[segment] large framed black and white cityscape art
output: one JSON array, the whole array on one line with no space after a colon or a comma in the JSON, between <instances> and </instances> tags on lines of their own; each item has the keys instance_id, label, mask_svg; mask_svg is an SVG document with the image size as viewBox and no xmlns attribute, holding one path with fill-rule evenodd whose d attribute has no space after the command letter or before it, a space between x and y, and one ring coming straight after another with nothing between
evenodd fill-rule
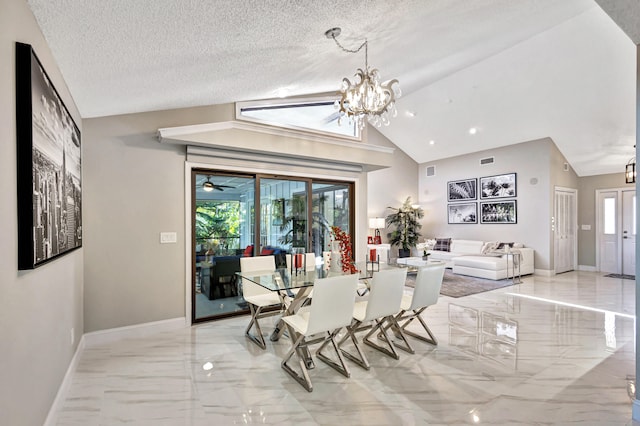
<instances>
[{"instance_id":1,"label":"large framed black and white cityscape art","mask_svg":"<svg viewBox=\"0 0 640 426\"><path fill-rule=\"evenodd\" d=\"M79 129L30 45L16 42L16 102L18 230L18 270L32 269L82 246L81 136Z\"/></svg>"},{"instance_id":2,"label":"large framed black and white cityscape art","mask_svg":"<svg viewBox=\"0 0 640 426\"><path fill-rule=\"evenodd\" d=\"M509 173L500 175L484 177L480 178L480 200L486 199L505 198L516 197L517 191L516 173Z\"/></svg>"},{"instance_id":3,"label":"large framed black and white cityscape art","mask_svg":"<svg viewBox=\"0 0 640 426\"><path fill-rule=\"evenodd\" d=\"M480 203L480 220L482 224L513 224L517 223L517 207L516 200L508 200L510 201L484 202Z\"/></svg>"}]
</instances>

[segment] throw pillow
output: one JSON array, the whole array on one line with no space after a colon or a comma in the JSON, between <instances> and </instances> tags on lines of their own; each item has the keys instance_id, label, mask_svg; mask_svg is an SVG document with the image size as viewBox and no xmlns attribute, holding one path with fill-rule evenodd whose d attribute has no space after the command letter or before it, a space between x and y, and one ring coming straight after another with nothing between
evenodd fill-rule
<instances>
[{"instance_id":1,"label":"throw pillow","mask_svg":"<svg viewBox=\"0 0 640 426\"><path fill-rule=\"evenodd\" d=\"M498 250L503 249L504 249L505 246L512 248L514 244L513 242L500 242L497 248Z\"/></svg>"},{"instance_id":2,"label":"throw pillow","mask_svg":"<svg viewBox=\"0 0 640 426\"><path fill-rule=\"evenodd\" d=\"M245 257L253 256L253 250L254 246L252 245L248 245L245 249L242 255Z\"/></svg>"},{"instance_id":3,"label":"throw pillow","mask_svg":"<svg viewBox=\"0 0 640 426\"><path fill-rule=\"evenodd\" d=\"M449 252L451 243L451 238L436 238L436 243L433 250L437 250Z\"/></svg>"},{"instance_id":4,"label":"throw pillow","mask_svg":"<svg viewBox=\"0 0 640 426\"><path fill-rule=\"evenodd\" d=\"M499 244L499 242L495 241L493 242L486 242L483 246L481 250L482 254L487 254L496 251Z\"/></svg>"},{"instance_id":5,"label":"throw pillow","mask_svg":"<svg viewBox=\"0 0 640 426\"><path fill-rule=\"evenodd\" d=\"M436 239L426 239L426 249L429 250L433 250L436 244Z\"/></svg>"},{"instance_id":6,"label":"throw pillow","mask_svg":"<svg viewBox=\"0 0 640 426\"><path fill-rule=\"evenodd\" d=\"M261 251L260 255L262 256L269 255L273 254L275 250L274 249L262 248Z\"/></svg>"}]
</instances>

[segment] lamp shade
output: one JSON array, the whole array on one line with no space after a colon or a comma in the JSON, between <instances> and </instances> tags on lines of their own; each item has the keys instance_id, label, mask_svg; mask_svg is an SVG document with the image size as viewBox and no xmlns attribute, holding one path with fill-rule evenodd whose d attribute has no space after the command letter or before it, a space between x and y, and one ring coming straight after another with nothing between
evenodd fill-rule
<instances>
[{"instance_id":1,"label":"lamp shade","mask_svg":"<svg viewBox=\"0 0 640 426\"><path fill-rule=\"evenodd\" d=\"M369 228L371 229L375 229L384 228L385 226L385 218L377 217L373 217L375 218L369 218Z\"/></svg>"}]
</instances>

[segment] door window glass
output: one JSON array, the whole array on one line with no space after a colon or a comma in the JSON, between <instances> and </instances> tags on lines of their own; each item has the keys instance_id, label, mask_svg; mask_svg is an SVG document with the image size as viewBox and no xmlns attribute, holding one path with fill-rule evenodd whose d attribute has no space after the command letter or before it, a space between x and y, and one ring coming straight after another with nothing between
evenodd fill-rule
<instances>
[{"instance_id":1,"label":"door window glass","mask_svg":"<svg viewBox=\"0 0 640 426\"><path fill-rule=\"evenodd\" d=\"M616 234L616 198L605 198L604 201L603 211L604 227L604 234L611 235Z\"/></svg>"}]
</instances>

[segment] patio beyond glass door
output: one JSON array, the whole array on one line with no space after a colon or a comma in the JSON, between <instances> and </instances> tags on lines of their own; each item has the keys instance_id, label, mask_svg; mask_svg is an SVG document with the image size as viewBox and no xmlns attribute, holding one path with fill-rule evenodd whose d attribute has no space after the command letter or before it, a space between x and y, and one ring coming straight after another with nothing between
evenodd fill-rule
<instances>
[{"instance_id":1,"label":"patio beyond glass door","mask_svg":"<svg viewBox=\"0 0 640 426\"><path fill-rule=\"evenodd\" d=\"M255 234L255 217L254 213L255 193L255 177L200 171L193 171L193 231L194 235L192 279L193 296L192 313L194 322L213 317L224 316L246 311L246 307L239 291L235 274L239 269L239 257L247 251L252 251Z\"/></svg>"},{"instance_id":2,"label":"patio beyond glass door","mask_svg":"<svg viewBox=\"0 0 640 426\"><path fill-rule=\"evenodd\" d=\"M259 182L260 188L260 235L261 254L288 253L294 248L308 249L308 180L279 179L275 178L261 178Z\"/></svg>"},{"instance_id":3,"label":"patio beyond glass door","mask_svg":"<svg viewBox=\"0 0 640 426\"><path fill-rule=\"evenodd\" d=\"M312 250L317 256L321 256L323 251L329 251L331 239L331 227L336 226L340 228L348 234L351 234L352 227L351 222L353 215L352 197L353 189L351 184L328 182L314 182L312 186L312 229L311 233L312 237Z\"/></svg>"}]
</instances>

